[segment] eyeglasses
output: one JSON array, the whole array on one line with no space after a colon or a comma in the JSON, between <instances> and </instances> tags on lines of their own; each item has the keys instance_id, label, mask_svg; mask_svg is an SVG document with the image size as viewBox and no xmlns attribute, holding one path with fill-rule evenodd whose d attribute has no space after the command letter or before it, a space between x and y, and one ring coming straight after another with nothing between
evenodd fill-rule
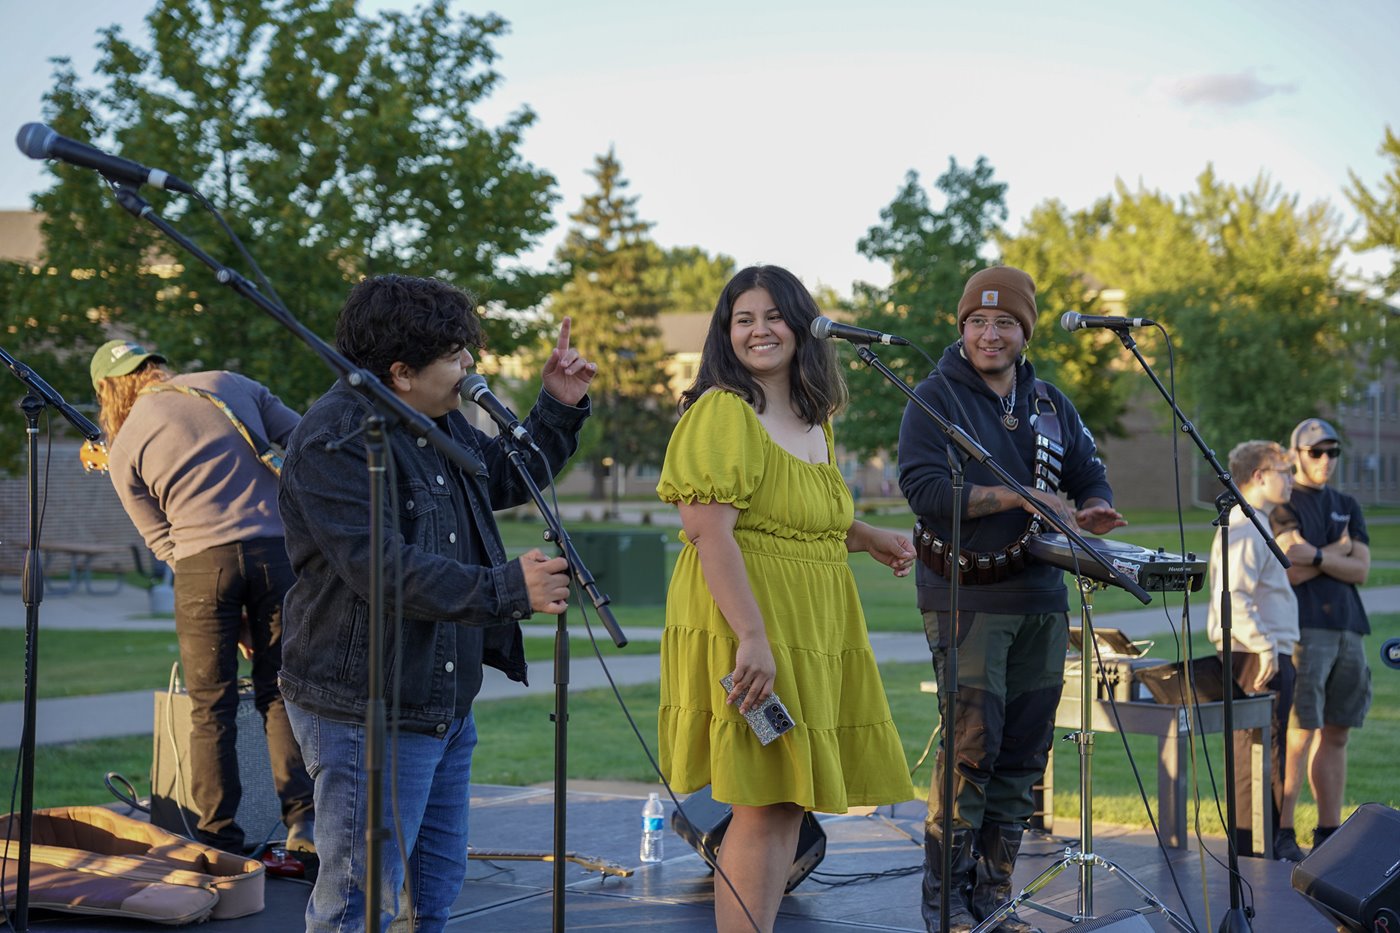
<instances>
[{"instance_id":1,"label":"eyeglasses","mask_svg":"<svg viewBox=\"0 0 1400 933\"><path fill-rule=\"evenodd\" d=\"M1020 323L1015 319L1005 316L999 317L993 320L979 315L974 315L965 320L965 326L979 331L992 327L1001 332L1009 332L1019 327Z\"/></svg>"},{"instance_id":2,"label":"eyeglasses","mask_svg":"<svg viewBox=\"0 0 1400 933\"><path fill-rule=\"evenodd\" d=\"M1310 458L1316 460L1324 457L1331 458L1335 458L1341 456L1341 451L1339 447L1331 447L1329 448L1308 448L1306 452Z\"/></svg>"}]
</instances>

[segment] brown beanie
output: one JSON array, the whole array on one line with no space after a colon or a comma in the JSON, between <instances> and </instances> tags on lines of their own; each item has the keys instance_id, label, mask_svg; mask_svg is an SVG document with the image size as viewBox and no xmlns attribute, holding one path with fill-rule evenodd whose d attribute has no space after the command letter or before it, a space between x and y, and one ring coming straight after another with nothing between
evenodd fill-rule
<instances>
[{"instance_id":1,"label":"brown beanie","mask_svg":"<svg viewBox=\"0 0 1400 933\"><path fill-rule=\"evenodd\" d=\"M1034 281L1022 270L1008 266L994 266L981 270L970 277L958 305L957 324L960 334L966 319L976 310L985 309L1005 312L1018 319L1028 342L1033 334L1037 316Z\"/></svg>"}]
</instances>

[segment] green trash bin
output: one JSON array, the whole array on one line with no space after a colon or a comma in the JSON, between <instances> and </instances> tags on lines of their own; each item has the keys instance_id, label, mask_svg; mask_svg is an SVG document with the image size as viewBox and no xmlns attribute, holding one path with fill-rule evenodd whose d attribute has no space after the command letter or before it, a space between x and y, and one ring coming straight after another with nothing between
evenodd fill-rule
<instances>
[{"instance_id":1,"label":"green trash bin","mask_svg":"<svg viewBox=\"0 0 1400 933\"><path fill-rule=\"evenodd\" d=\"M669 537L665 532L654 530L609 530L571 532L570 536L581 558L594 577L600 589L612 599L613 603L625 605L658 605L664 603L667 585L666 572L666 548Z\"/></svg>"}]
</instances>

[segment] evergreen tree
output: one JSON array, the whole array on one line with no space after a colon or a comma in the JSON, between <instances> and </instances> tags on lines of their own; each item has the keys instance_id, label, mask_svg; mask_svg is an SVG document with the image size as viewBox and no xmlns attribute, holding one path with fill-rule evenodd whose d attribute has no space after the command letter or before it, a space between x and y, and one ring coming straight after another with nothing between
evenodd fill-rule
<instances>
[{"instance_id":1,"label":"evergreen tree","mask_svg":"<svg viewBox=\"0 0 1400 933\"><path fill-rule=\"evenodd\" d=\"M675 398L667 383L666 358L657 318L666 301L663 253L648 235L652 224L641 219L616 155L612 150L597 159L591 173L598 187L570 217L572 225L556 256L561 266L569 270L569 279L551 298L550 308L556 319L573 318L573 346L600 367L591 394L595 408L576 458L592 465L594 498L618 492L620 471L628 467L660 464L675 417ZM606 489L607 479L613 479L613 489Z\"/></svg>"}]
</instances>

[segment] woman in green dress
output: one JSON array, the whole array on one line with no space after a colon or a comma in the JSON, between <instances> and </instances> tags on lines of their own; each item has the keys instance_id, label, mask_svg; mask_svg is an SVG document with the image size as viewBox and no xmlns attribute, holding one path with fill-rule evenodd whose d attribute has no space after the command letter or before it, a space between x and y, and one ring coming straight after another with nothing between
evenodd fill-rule
<instances>
[{"instance_id":1,"label":"woman in green dress","mask_svg":"<svg viewBox=\"0 0 1400 933\"><path fill-rule=\"evenodd\" d=\"M853 501L837 466L830 420L846 401L846 389L831 346L809 335L819 311L810 294L790 272L770 265L741 270L725 287L711 321L696 381L682 394L682 415L668 446L657 495L679 507L685 542L668 591L659 723L661 768L675 791L686 794L712 784L713 798L734 808L718 862L739 896L719 877L715 886L717 925L720 931L753 929L744 908L761 930L771 930L795 853L804 811L845 812L849 807L895 803L913 798L908 768L877 669L846 553L864 551L902 577L911 570L915 552L908 537L853 520ZM765 747L741 716L776 693L790 712L796 727ZM726 692L719 680L732 672L735 686Z\"/></svg>"}]
</instances>

